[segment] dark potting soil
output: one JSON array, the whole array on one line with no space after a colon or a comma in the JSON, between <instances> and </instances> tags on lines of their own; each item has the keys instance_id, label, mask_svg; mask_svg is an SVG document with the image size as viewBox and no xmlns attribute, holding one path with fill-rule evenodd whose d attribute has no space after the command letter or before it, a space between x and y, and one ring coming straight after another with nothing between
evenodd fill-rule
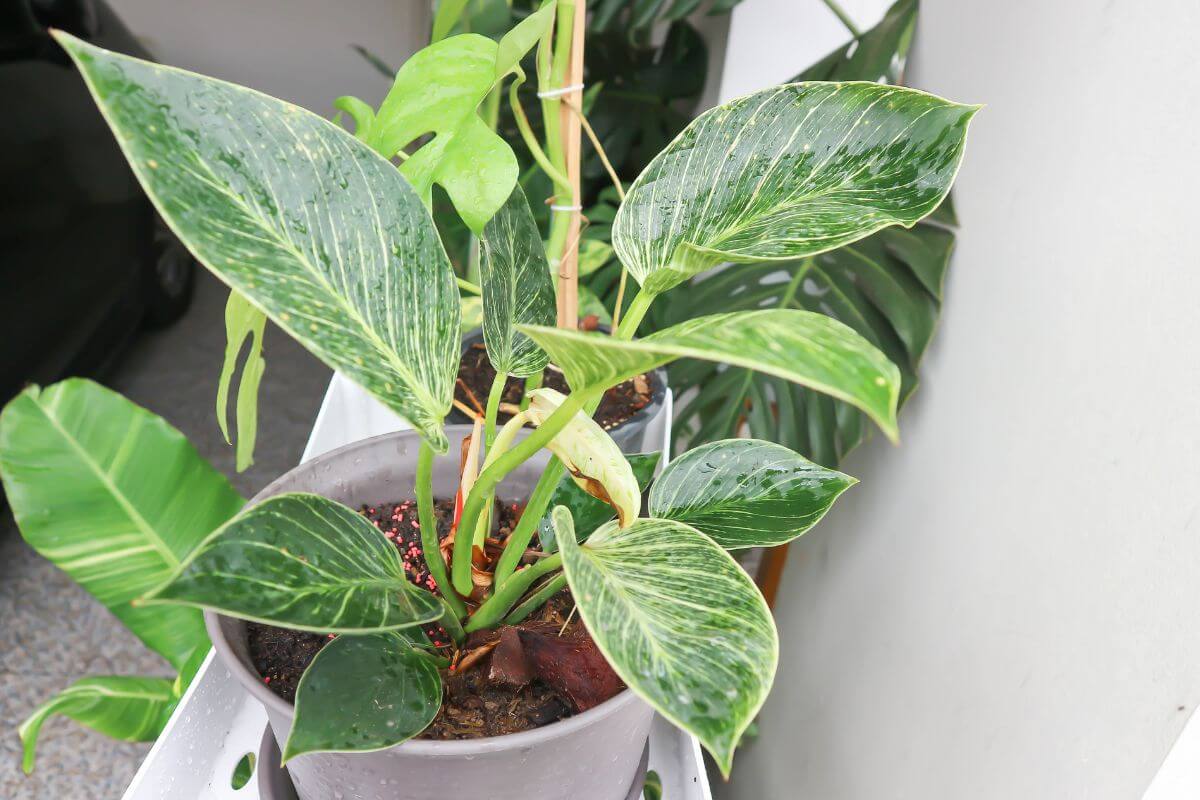
<instances>
[{"instance_id":1,"label":"dark potting soil","mask_svg":"<svg viewBox=\"0 0 1200 800\"><path fill-rule=\"evenodd\" d=\"M649 404L659 387L656 375L652 372L637 376L606 391L593 417L605 430L611 430L635 415ZM461 403L482 413L496 374L488 358L484 344L476 343L467 348L461 359L455 391L456 399ZM519 405L524 395L524 379L508 376L501 403ZM544 374L543 385L566 394L570 390L562 373L548 367ZM511 414L500 411L497 419L502 423L511 419Z\"/></svg>"},{"instance_id":2,"label":"dark potting soil","mask_svg":"<svg viewBox=\"0 0 1200 800\"><path fill-rule=\"evenodd\" d=\"M446 631L436 624L422 629L454 666L442 671L444 691L442 707L434 721L418 738L439 739L466 739L502 735L540 727L597 705L624 688L578 618L568 590L562 591L521 624L472 633L460 651L454 648ZM332 636L247 623L250 659L266 685L280 697L293 703L299 679L310 662ZM415 501L364 507L362 511L397 547L411 582L435 590L421 550ZM519 504L498 502L486 548L491 559L496 557L523 510ZM441 500L434 505L441 539L448 535L453 515L453 500Z\"/></svg>"}]
</instances>

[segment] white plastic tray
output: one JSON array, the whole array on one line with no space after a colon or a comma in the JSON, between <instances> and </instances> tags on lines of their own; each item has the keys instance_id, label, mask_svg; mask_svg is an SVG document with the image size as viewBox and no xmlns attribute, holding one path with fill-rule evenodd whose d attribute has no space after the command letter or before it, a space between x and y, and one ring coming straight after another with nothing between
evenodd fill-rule
<instances>
[{"instance_id":1,"label":"white plastic tray","mask_svg":"<svg viewBox=\"0 0 1200 800\"><path fill-rule=\"evenodd\" d=\"M231 776L239 760L247 753L257 754L267 719L261 706L249 696L211 653L127 789L123 800L258 800L256 778L239 790L232 789ZM403 421L340 374L334 374L303 455L302 461L354 441L408 427ZM712 800L698 741L656 716L651 733L649 767L660 775L665 797L671 800ZM667 391L664 408L647 433L647 441L661 442L664 464L670 448L669 424L672 414L672 394Z\"/></svg>"}]
</instances>

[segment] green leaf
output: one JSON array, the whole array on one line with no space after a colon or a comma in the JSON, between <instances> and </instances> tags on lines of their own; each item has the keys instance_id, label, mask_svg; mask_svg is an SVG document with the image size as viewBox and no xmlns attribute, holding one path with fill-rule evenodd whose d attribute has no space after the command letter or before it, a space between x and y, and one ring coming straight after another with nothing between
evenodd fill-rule
<instances>
[{"instance_id":1,"label":"green leaf","mask_svg":"<svg viewBox=\"0 0 1200 800\"><path fill-rule=\"evenodd\" d=\"M266 316L236 291L231 291L225 310L226 344L223 364L218 386L216 409L219 426L226 442L230 442L227 414L229 389L237 363L238 356L246 339L252 339L244 364L236 398L237 433L236 468L240 473L252 464L257 428L257 412L258 390L265 367L262 351Z\"/></svg>"},{"instance_id":2,"label":"green leaf","mask_svg":"<svg viewBox=\"0 0 1200 800\"><path fill-rule=\"evenodd\" d=\"M480 263L483 312L483 331L489 359L498 373L526 377L541 372L548 362L545 352L526 336L515 329L516 323L554 325L556 318L556 296L541 238L523 191L517 185L506 204L486 225L480 240L482 257Z\"/></svg>"},{"instance_id":3,"label":"green leaf","mask_svg":"<svg viewBox=\"0 0 1200 800\"><path fill-rule=\"evenodd\" d=\"M599 323L611 326L612 320L611 314L608 309L596 294L589 287L581 285L578 289L578 301L579 315L581 319L589 315L595 315Z\"/></svg>"},{"instance_id":4,"label":"green leaf","mask_svg":"<svg viewBox=\"0 0 1200 800\"><path fill-rule=\"evenodd\" d=\"M397 550L374 525L353 510L330 499L311 494L292 493L273 496L249 508L206 538L167 582L144 597L146 604L173 603L209 608L231 616L295 629L339 633L359 633L410 627L438 620L444 611L435 597L408 582Z\"/></svg>"},{"instance_id":5,"label":"green leaf","mask_svg":"<svg viewBox=\"0 0 1200 800\"><path fill-rule=\"evenodd\" d=\"M395 82L379 108L371 133L370 145L388 158L421 136L432 132L435 136L404 161L400 170L428 207L432 204L432 185L441 185L468 226L478 235L491 217L504 205L517 181L518 163L510 147L479 116L475 110L494 85L498 51L496 42L476 34L463 34L436 42L416 53L397 72Z\"/></svg>"},{"instance_id":6,"label":"green leaf","mask_svg":"<svg viewBox=\"0 0 1200 800\"><path fill-rule=\"evenodd\" d=\"M208 640L200 612L187 608L153 609L133 607L130 601L165 580L204 537L235 514L244 502L224 477L203 460L182 435L162 419L113 392L87 380L71 379L43 389L31 387L10 402L0 416L0 478L22 536L38 553L59 567L117 616L139 639L179 669L197 649L208 650Z\"/></svg>"},{"instance_id":7,"label":"green leaf","mask_svg":"<svg viewBox=\"0 0 1200 800\"><path fill-rule=\"evenodd\" d=\"M578 261L578 273L580 277L586 276L601 268L610 261L613 256L613 249L608 243L595 239L584 238L580 243Z\"/></svg>"},{"instance_id":8,"label":"green leaf","mask_svg":"<svg viewBox=\"0 0 1200 800\"><path fill-rule=\"evenodd\" d=\"M551 510L561 505L569 509L572 515L578 540L583 540L599 527L615 517L612 506L588 494L565 472L559 479L548 505ZM643 492L650 483L661 457L661 452L632 454L626 457L640 488ZM555 552L557 544L551 515L549 511L539 523L538 534L543 551L549 553Z\"/></svg>"},{"instance_id":9,"label":"green leaf","mask_svg":"<svg viewBox=\"0 0 1200 800\"><path fill-rule=\"evenodd\" d=\"M483 320L482 298L475 295L463 295L460 300L462 318L461 325L461 330L464 334L481 327Z\"/></svg>"},{"instance_id":10,"label":"green leaf","mask_svg":"<svg viewBox=\"0 0 1200 800\"><path fill-rule=\"evenodd\" d=\"M897 0L874 27L836 49L818 62L793 78L791 82L861 80L895 85L901 81L917 19L918 0Z\"/></svg>"},{"instance_id":11,"label":"green leaf","mask_svg":"<svg viewBox=\"0 0 1200 800\"><path fill-rule=\"evenodd\" d=\"M764 90L710 110L695 120L634 182L614 221L612 241L620 259L645 289L658 293L725 261L741 263L796 259L848 244L892 224L910 226L935 209L947 193L960 165L968 123L978 107L961 105L915 90L865 83L799 83Z\"/></svg>"},{"instance_id":12,"label":"green leaf","mask_svg":"<svg viewBox=\"0 0 1200 800\"><path fill-rule=\"evenodd\" d=\"M364 101L352 96L343 96L336 99L333 104L335 108L348 114L355 122L354 138L365 142L369 140L371 129L374 123L375 114L373 109Z\"/></svg>"},{"instance_id":13,"label":"green leaf","mask_svg":"<svg viewBox=\"0 0 1200 800\"><path fill-rule=\"evenodd\" d=\"M451 32L461 16L468 0L438 0L432 28L431 43L435 43L445 38Z\"/></svg>"},{"instance_id":14,"label":"green leaf","mask_svg":"<svg viewBox=\"0 0 1200 800\"><path fill-rule=\"evenodd\" d=\"M128 741L153 741L161 732L179 698L171 691L171 682L165 679L122 676L98 676L81 679L36 709L17 729L23 748L22 768L27 775L34 769L36 744L42 724L52 715L61 714L110 737Z\"/></svg>"},{"instance_id":15,"label":"green leaf","mask_svg":"<svg viewBox=\"0 0 1200 800\"><path fill-rule=\"evenodd\" d=\"M74 58L144 188L175 233L204 264L331 367L342 371L407 420L440 452L448 446L441 424L451 405L459 355L458 294L453 275L427 210L393 166L340 128L297 107L232 84L101 50L58 31L55 37Z\"/></svg>"},{"instance_id":16,"label":"green leaf","mask_svg":"<svg viewBox=\"0 0 1200 800\"><path fill-rule=\"evenodd\" d=\"M494 77L497 82L517 69L521 61L539 41L553 23L555 14L555 0L544 0L540 8L528 16L516 25L501 38L498 44Z\"/></svg>"},{"instance_id":17,"label":"green leaf","mask_svg":"<svg viewBox=\"0 0 1200 800\"><path fill-rule=\"evenodd\" d=\"M865 411L892 440L898 436L895 415L900 383L899 371L884 355L852 329L821 314L792 310L767 310L715 314L689 320L634 342L607 335L543 327L518 326L541 346L563 370L573 390L613 385L681 357L703 359L755 370L800 384L845 401Z\"/></svg>"},{"instance_id":18,"label":"green leaf","mask_svg":"<svg viewBox=\"0 0 1200 800\"><path fill-rule=\"evenodd\" d=\"M622 680L672 723L695 735L714 757L724 776L729 774L735 745L766 699L778 661L778 639L770 611L753 582L727 552L694 528L676 521L642 518L623 530L610 522L596 531L583 545L577 545L568 509L560 507L553 512L567 580L581 616L596 643Z\"/></svg>"},{"instance_id":19,"label":"green leaf","mask_svg":"<svg viewBox=\"0 0 1200 800\"><path fill-rule=\"evenodd\" d=\"M781 445L754 439L730 439L710 443L684 453L669 464L650 491L649 516L680 521L700 530L726 549L781 545L799 536L818 523L841 493L857 482L854 478L819 466Z\"/></svg>"},{"instance_id":20,"label":"green leaf","mask_svg":"<svg viewBox=\"0 0 1200 800\"><path fill-rule=\"evenodd\" d=\"M294 722L283 752L284 763L299 755L316 752L364 752L384 749L398 744L421 732L437 715L442 699L442 681L434 659L416 648L403 636L390 632L359 636L341 635L322 648L306 669L297 687Z\"/></svg>"},{"instance_id":21,"label":"green leaf","mask_svg":"<svg viewBox=\"0 0 1200 800\"><path fill-rule=\"evenodd\" d=\"M936 328L942 300L942 286L954 245L954 233L932 221L953 218L947 203L911 230L889 228L838 250L794 262L758 264L728 268L684 288L667 309L667 322L717 310L788 308L819 312L845 323L885 353L900 369L902 381L899 402L901 406L917 387L919 364ZM783 444L826 466L836 466L846 454L864 440L869 432L859 411L798 386L744 370L719 372L717 364L681 361L670 368L671 383L682 398L675 430L683 450L714 439L746 434Z\"/></svg>"}]
</instances>

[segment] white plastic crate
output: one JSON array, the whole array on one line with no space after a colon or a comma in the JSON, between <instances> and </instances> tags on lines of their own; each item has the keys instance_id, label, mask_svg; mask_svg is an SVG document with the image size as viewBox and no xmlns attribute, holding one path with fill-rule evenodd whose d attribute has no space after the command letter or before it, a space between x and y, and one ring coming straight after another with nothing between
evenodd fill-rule
<instances>
[{"instance_id":1,"label":"white plastic crate","mask_svg":"<svg viewBox=\"0 0 1200 800\"><path fill-rule=\"evenodd\" d=\"M267 722L265 713L211 653L124 794L124 800L258 800L257 774L240 790L232 789L231 778L236 765L247 752L257 755ZM385 407L343 376L334 374L303 455L302 462L353 441L409 427ZM698 741L657 716L651 730L649 768L657 772L663 783L664 797L674 800L712 800ZM662 413L651 423L646 441L661 443L664 463L669 453L672 394L667 392ZM273 766L259 764L255 770Z\"/></svg>"}]
</instances>

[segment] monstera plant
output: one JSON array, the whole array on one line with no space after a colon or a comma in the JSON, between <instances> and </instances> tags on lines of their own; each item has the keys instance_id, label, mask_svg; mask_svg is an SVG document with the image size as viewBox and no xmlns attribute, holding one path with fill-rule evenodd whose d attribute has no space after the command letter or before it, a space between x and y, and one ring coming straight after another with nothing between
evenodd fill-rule
<instances>
[{"instance_id":1,"label":"monstera plant","mask_svg":"<svg viewBox=\"0 0 1200 800\"><path fill-rule=\"evenodd\" d=\"M775 672L779 641L767 605L729 551L784 543L810 529L854 480L778 444L749 439L721 440L681 455L652 482L643 512L642 485L632 465L590 415L605 389L680 358L729 365L844 402L895 440L902 373L871 341L829 316L796 306L712 313L636 338L643 317L676 287L719 264L754 265L807 260L894 226L912 227L940 206L960 165L969 121L977 109L913 90L857 82L799 82L759 91L702 114L653 160L629 189L612 222L612 247L639 289L612 335L554 327L543 246L510 162L470 117L485 82L418 69L428 53L413 57L414 88L400 110L411 115L422 97L456 97L434 128L361 112L356 135L295 106L222 81L114 54L59 33L140 181L169 225L210 270L332 368L343 372L409 422L421 439L413 487L428 578L413 583L391 541L357 511L318 494L288 493L266 499L223 521L232 497L210 504L180 488L157 510L164 520L212 529L200 543L169 526L162 535L136 502L118 504L142 537L121 540L131 555L161 558L157 586L122 587L139 614L166 607L191 620L197 607L274 626L331 635L300 681L285 759L316 752L378 750L418 735L438 715L444 683L477 633L515 624L566 589L596 647L621 682L675 724L696 735L728 775L735 746L767 696ZM91 437L83 383L29 390L6 411L1 465L22 528L62 537L77 531L75 486L60 470L107 489L113 475L129 474L128 486L191 477L182 455L127 433L72 453L36 445L59 429L55 415L77 408ZM490 402L462 456L459 494L449 537L439 539L431 476L436 456L449 448L443 421L450 408L459 342L459 298L453 273L430 215L430 187L440 181L460 209L491 209L467 218L482 241L481 293L488 352L498 373L522 375L550 364L564 373L570 393L539 389L501 426ZM498 485L545 449L554 455L495 552L485 546ZM433 45L469 55L469 69L498 80L512 72L512 51L467 35ZM389 680L357 685L353 665L371 664ZM479 181L460 181L448 162L469 160ZM433 138L392 164L408 142L432 131ZM440 624L449 641L427 635L430 623ZM257 331L234 317L231 330Z\"/></svg>"}]
</instances>

